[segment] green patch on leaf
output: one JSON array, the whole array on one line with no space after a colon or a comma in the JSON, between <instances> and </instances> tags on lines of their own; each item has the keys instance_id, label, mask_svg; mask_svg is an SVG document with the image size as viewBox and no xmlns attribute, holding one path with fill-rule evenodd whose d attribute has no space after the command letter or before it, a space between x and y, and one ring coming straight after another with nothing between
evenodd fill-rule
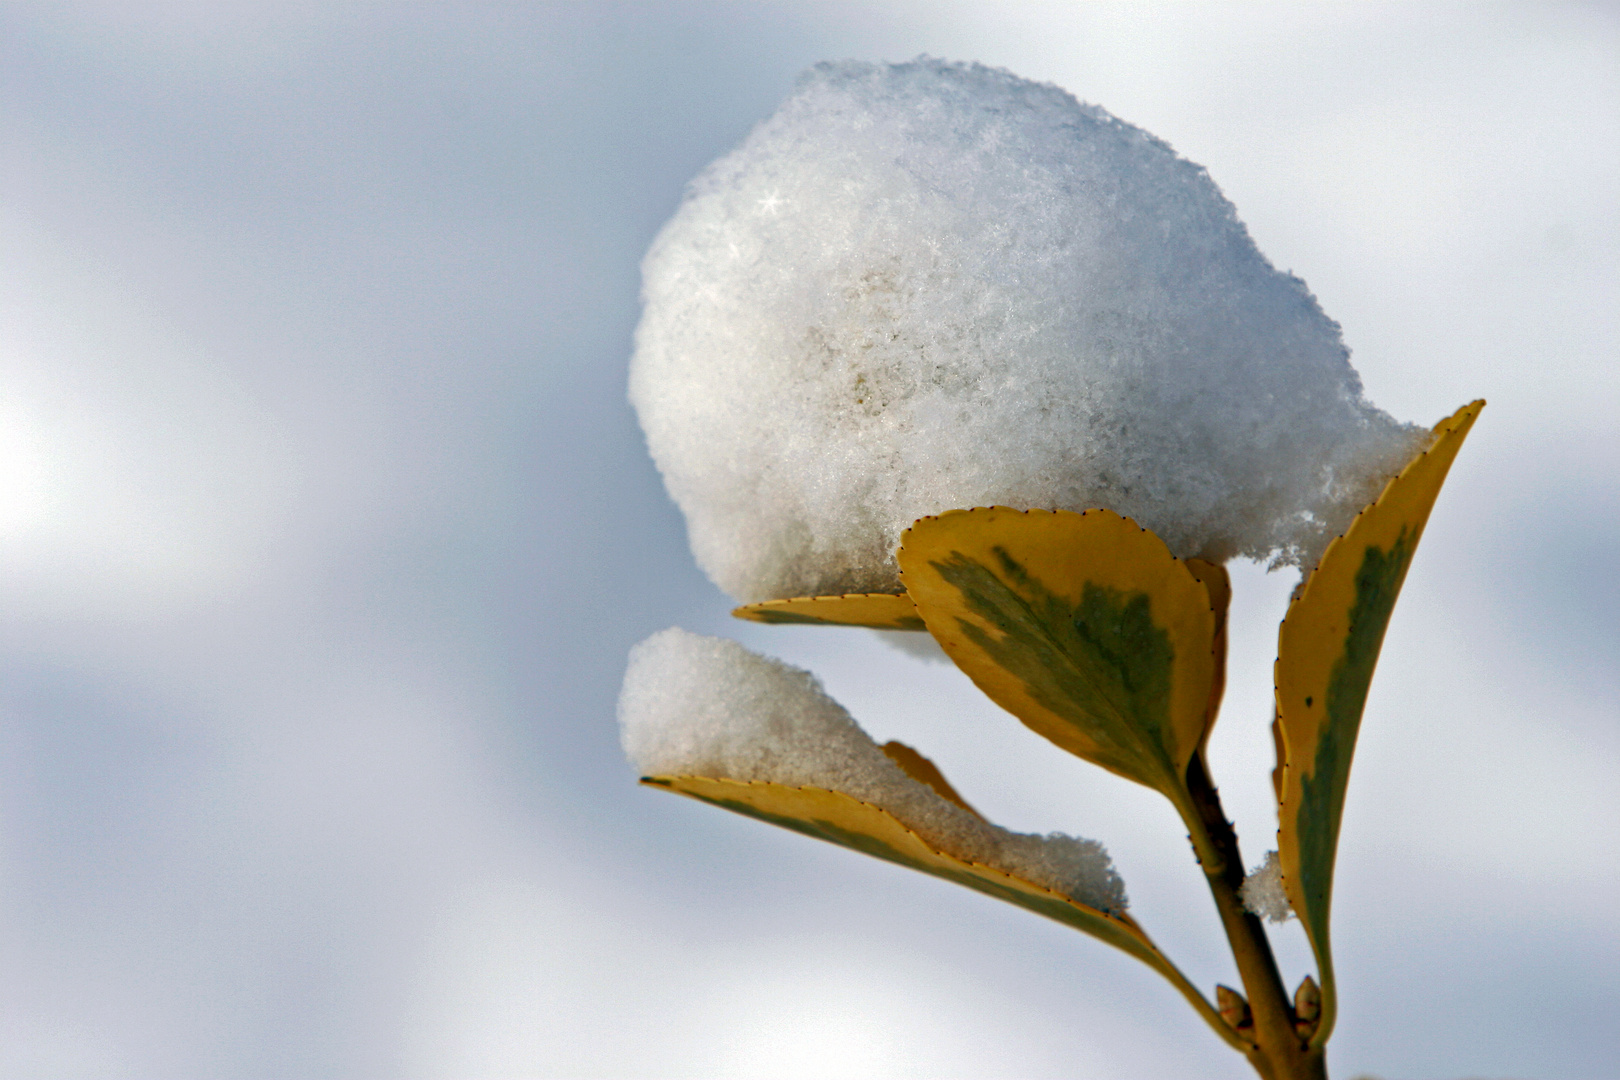
<instances>
[{"instance_id":1,"label":"green patch on leaf","mask_svg":"<svg viewBox=\"0 0 1620 1080\"><path fill-rule=\"evenodd\" d=\"M828 618L787 609L759 607L748 616L755 621L769 624L784 625L848 625ZM891 628L897 631L925 631L926 627L922 619L916 616L904 616L896 620L892 626L878 627L885 629Z\"/></svg>"},{"instance_id":2,"label":"green patch on leaf","mask_svg":"<svg viewBox=\"0 0 1620 1080\"><path fill-rule=\"evenodd\" d=\"M957 619L961 632L996 663L1020 680L1031 698L1078 729L1097 747L1095 759L1162 791L1178 782L1172 756L1171 689L1175 651L1168 633L1154 622L1151 599L1144 591L1129 592L1086 582L1077 605L1052 591L1001 548L995 548L1000 574L960 552L930 565L959 592L968 608L997 631L994 635L966 619Z\"/></svg>"},{"instance_id":3,"label":"green patch on leaf","mask_svg":"<svg viewBox=\"0 0 1620 1080\"><path fill-rule=\"evenodd\" d=\"M1307 900L1306 915L1318 940L1327 941L1332 875L1350 768L1366 700L1386 629L1413 553L1409 530L1403 528L1388 552L1376 546L1367 546L1355 582L1355 601L1350 611L1343 651L1332 668L1325 700L1326 722L1319 731L1312 771L1301 777L1301 803L1298 815L1301 888Z\"/></svg>"},{"instance_id":4,"label":"green patch on leaf","mask_svg":"<svg viewBox=\"0 0 1620 1080\"><path fill-rule=\"evenodd\" d=\"M759 610L752 618L763 623L783 625L790 624L819 625L825 624L826 620L790 610L777 609Z\"/></svg>"}]
</instances>

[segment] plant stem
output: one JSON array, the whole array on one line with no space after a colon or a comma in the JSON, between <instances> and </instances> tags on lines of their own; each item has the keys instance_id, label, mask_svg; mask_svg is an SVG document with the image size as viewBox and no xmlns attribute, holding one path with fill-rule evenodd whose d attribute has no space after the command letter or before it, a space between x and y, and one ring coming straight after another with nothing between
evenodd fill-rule
<instances>
[{"instance_id":1,"label":"plant stem","mask_svg":"<svg viewBox=\"0 0 1620 1080\"><path fill-rule=\"evenodd\" d=\"M1193 834L1195 850L1209 849L1221 855L1219 867L1206 867L1206 877L1244 987L1252 1017L1252 1050L1245 1052L1250 1062L1264 1080L1327 1080L1324 1048L1308 1049L1308 1038L1297 1034L1293 1007L1280 975L1261 919L1247 910L1238 894L1244 879L1244 866L1235 831L1227 818L1201 752L1194 755L1187 772L1187 789L1198 816L1185 821Z\"/></svg>"}]
</instances>

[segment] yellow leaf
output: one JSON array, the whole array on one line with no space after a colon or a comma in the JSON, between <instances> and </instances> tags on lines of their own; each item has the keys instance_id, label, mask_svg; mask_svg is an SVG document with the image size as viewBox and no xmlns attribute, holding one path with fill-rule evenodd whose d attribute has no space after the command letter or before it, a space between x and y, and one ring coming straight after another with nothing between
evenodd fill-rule
<instances>
[{"instance_id":1,"label":"yellow leaf","mask_svg":"<svg viewBox=\"0 0 1620 1080\"><path fill-rule=\"evenodd\" d=\"M1169 979L1225 1041L1241 1050L1246 1048L1204 998L1129 915L1104 912L994 868L956 858L933 847L888 812L875 805L835 791L820 788L686 776L644 777L642 784L659 787L961 884L1083 931L1129 953Z\"/></svg>"},{"instance_id":2,"label":"yellow leaf","mask_svg":"<svg viewBox=\"0 0 1620 1080\"><path fill-rule=\"evenodd\" d=\"M1211 598L1223 590L1225 574L1209 566L1207 587L1151 533L1111 511L1023 511L993 506L921 519L903 534L899 558L903 582L929 630L956 664L993 700L1061 748L1167 794L1181 806L1188 762L1203 741L1212 704L1219 697L1216 645L1219 622Z\"/></svg>"},{"instance_id":3,"label":"yellow leaf","mask_svg":"<svg viewBox=\"0 0 1620 1080\"><path fill-rule=\"evenodd\" d=\"M890 630L923 630L924 626L909 598L904 594L863 593L783 599L740 606L732 611L733 616L762 623L785 624L847 625Z\"/></svg>"},{"instance_id":4,"label":"yellow leaf","mask_svg":"<svg viewBox=\"0 0 1620 1080\"><path fill-rule=\"evenodd\" d=\"M1312 1044L1320 1046L1332 1031L1336 1005L1329 934L1332 875L1349 771L1364 704L1390 616L1431 509L1456 454L1485 402L1476 400L1436 427L1430 442L1328 548L1290 606L1279 635L1279 653L1275 671L1281 776L1279 785L1279 851L1285 891L1313 946L1321 976L1322 1013Z\"/></svg>"},{"instance_id":5,"label":"yellow leaf","mask_svg":"<svg viewBox=\"0 0 1620 1080\"><path fill-rule=\"evenodd\" d=\"M881 746L882 752L912 779L930 788L947 801L983 820L983 815L966 802L932 761L910 746L892 739Z\"/></svg>"},{"instance_id":6,"label":"yellow leaf","mask_svg":"<svg viewBox=\"0 0 1620 1080\"><path fill-rule=\"evenodd\" d=\"M1215 666L1203 733L1199 743L1199 752L1203 750L1218 716L1224 690L1228 649L1228 617L1231 595L1230 577L1224 566L1193 557L1184 561L1188 569L1208 591L1216 626L1212 651Z\"/></svg>"}]
</instances>

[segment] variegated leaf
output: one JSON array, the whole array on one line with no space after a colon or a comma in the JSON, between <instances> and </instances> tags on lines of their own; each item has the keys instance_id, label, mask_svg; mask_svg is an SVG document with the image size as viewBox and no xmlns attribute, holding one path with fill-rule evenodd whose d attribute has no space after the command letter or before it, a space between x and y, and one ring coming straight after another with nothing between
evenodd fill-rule
<instances>
[{"instance_id":1,"label":"variegated leaf","mask_svg":"<svg viewBox=\"0 0 1620 1080\"><path fill-rule=\"evenodd\" d=\"M957 858L934 847L882 808L842 793L815 787L686 776L645 777L641 783L674 792L960 884L1078 929L1134 956L1170 980L1225 1041L1243 1051L1246 1047L1206 1000L1128 914L1101 911L997 869Z\"/></svg>"},{"instance_id":2,"label":"variegated leaf","mask_svg":"<svg viewBox=\"0 0 1620 1080\"><path fill-rule=\"evenodd\" d=\"M1281 773L1279 784L1279 850L1285 891L1311 942L1321 975L1322 1012L1312 1045L1321 1045L1331 1032L1337 1005L1328 925L1334 862L1349 773L1363 709L1388 622L1431 509L1460 446L1485 402L1476 400L1436 427L1430 442L1327 549L1290 606L1280 630L1276 676L1277 726Z\"/></svg>"},{"instance_id":3,"label":"variegated leaf","mask_svg":"<svg viewBox=\"0 0 1620 1080\"><path fill-rule=\"evenodd\" d=\"M1212 701L1218 699L1217 618L1211 599L1222 585L1211 566L1208 587L1154 535L1112 512L1023 511L994 507L952 512L918 521L903 535L899 558L904 582L925 623L949 656L985 693L1033 729L1070 752L1182 801L1186 766L1207 733Z\"/></svg>"}]
</instances>

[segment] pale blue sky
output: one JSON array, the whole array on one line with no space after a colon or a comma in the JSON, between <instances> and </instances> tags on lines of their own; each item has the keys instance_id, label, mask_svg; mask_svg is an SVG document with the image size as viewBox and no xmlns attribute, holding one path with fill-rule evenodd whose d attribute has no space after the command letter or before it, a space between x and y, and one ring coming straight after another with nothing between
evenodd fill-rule
<instances>
[{"instance_id":1,"label":"pale blue sky","mask_svg":"<svg viewBox=\"0 0 1620 1080\"><path fill-rule=\"evenodd\" d=\"M981 700L953 670L922 665L856 633L742 625L696 568L622 397L642 252L690 176L771 111L802 67L825 57L974 59L1053 82L1159 135L1212 172L1274 262L1303 276L1344 329L1371 398L1402 419L1432 422L1477 395L1492 399L1441 500L1390 633L1357 758L1334 913L1345 1007L1331 1060L1336 1076L1585 1078L1620 1061L1620 729L1620 588L1620 365L1620 16L1613 5L686 5L9 5L0 10L0 969L0 1075L23 1077L716 1076L1242 1077L1247 1071L1147 969L1069 931L956 888L633 785L611 716L628 645L667 624L727 635L816 670L868 729L932 753L971 800L1013 828L1067 830L1108 842L1144 922L1202 982L1230 981L1183 837L1153 797L1064 757ZM1290 577L1239 566L1232 683L1213 765L1255 861L1268 845L1269 661ZM1305 970L1298 940L1280 946L1293 979Z\"/></svg>"}]
</instances>

